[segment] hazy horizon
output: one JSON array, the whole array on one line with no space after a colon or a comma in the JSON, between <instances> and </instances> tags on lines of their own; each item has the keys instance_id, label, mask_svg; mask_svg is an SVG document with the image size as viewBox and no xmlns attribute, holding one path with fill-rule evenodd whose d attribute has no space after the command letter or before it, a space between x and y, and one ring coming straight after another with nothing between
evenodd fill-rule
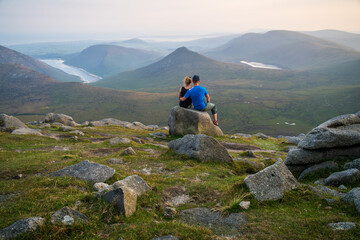
<instances>
[{"instance_id":1,"label":"hazy horizon","mask_svg":"<svg viewBox=\"0 0 360 240\"><path fill-rule=\"evenodd\" d=\"M215 0L184 0L180 2L165 0L150 1L146 0L135 0L131 1L119 0L105 0L101 1L93 0L0 0L0 44L14 44L44 42L93 40L112 40L133 38L164 37L192 38L228 34L235 34L249 32L262 32L270 30L312 31L330 29L356 33L360 33L360 0L346 0L342 1L334 0L303 1L291 0L256 0L249 2L243 2L236 0L228 0L220 2Z\"/></svg>"}]
</instances>

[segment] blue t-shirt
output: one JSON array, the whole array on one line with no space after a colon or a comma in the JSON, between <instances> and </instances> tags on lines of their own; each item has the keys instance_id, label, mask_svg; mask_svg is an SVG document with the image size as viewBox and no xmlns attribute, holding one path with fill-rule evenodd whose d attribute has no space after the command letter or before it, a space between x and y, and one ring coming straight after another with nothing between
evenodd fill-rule
<instances>
[{"instance_id":1,"label":"blue t-shirt","mask_svg":"<svg viewBox=\"0 0 360 240\"><path fill-rule=\"evenodd\" d=\"M193 103L194 109L199 110L205 109L206 105L204 101L204 97L208 94L207 89L201 86L196 86L188 90L184 96L185 98L191 97Z\"/></svg>"}]
</instances>

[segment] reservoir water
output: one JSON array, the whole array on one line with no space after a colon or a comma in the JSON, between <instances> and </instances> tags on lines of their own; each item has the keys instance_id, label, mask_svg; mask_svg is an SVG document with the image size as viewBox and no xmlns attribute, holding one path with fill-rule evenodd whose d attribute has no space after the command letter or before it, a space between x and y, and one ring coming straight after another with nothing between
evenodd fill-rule
<instances>
[{"instance_id":1,"label":"reservoir water","mask_svg":"<svg viewBox=\"0 0 360 240\"><path fill-rule=\"evenodd\" d=\"M71 66L64 64L64 60L60 59L39 59L43 62L55 68L57 68L71 75L79 76L82 81L86 83L95 82L103 78L94 74L92 74L83 69Z\"/></svg>"},{"instance_id":2,"label":"reservoir water","mask_svg":"<svg viewBox=\"0 0 360 240\"><path fill-rule=\"evenodd\" d=\"M273 65L269 65L257 62L250 62L244 61L240 61L241 63L246 64L252 67L258 68L273 69L281 70L282 69L278 67Z\"/></svg>"}]
</instances>

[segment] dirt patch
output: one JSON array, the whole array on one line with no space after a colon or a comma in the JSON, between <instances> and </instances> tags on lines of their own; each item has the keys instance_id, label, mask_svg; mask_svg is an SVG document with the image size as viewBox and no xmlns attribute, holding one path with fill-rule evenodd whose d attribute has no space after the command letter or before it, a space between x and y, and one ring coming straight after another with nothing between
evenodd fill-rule
<instances>
[{"instance_id":1,"label":"dirt patch","mask_svg":"<svg viewBox=\"0 0 360 240\"><path fill-rule=\"evenodd\" d=\"M109 137L107 138L85 138L83 139L88 140L92 142L93 143L101 143L105 141L111 139Z\"/></svg>"},{"instance_id":2,"label":"dirt patch","mask_svg":"<svg viewBox=\"0 0 360 240\"><path fill-rule=\"evenodd\" d=\"M101 149L96 149L88 150L86 153L87 155L97 157L104 157L112 154L117 152L121 150L122 149L116 148L99 148Z\"/></svg>"},{"instance_id":3,"label":"dirt patch","mask_svg":"<svg viewBox=\"0 0 360 240\"><path fill-rule=\"evenodd\" d=\"M192 200L190 196L188 194L185 188L186 187L178 186L176 187L170 187L165 189L162 194L162 200L165 205L176 206L190 202Z\"/></svg>"},{"instance_id":4,"label":"dirt patch","mask_svg":"<svg viewBox=\"0 0 360 240\"><path fill-rule=\"evenodd\" d=\"M248 151L246 150L261 150L261 148L254 146L243 144L236 143L230 142L221 142L219 143L227 149L234 150Z\"/></svg>"}]
</instances>

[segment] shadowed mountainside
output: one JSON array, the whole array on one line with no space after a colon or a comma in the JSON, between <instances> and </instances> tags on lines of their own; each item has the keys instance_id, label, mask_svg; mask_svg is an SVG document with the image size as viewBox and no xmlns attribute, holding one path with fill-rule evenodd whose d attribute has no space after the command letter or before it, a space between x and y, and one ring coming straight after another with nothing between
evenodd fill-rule
<instances>
[{"instance_id":1,"label":"shadowed mountainside","mask_svg":"<svg viewBox=\"0 0 360 240\"><path fill-rule=\"evenodd\" d=\"M70 59L65 62L66 64L82 68L90 72L103 77L110 76L124 71L131 70L147 65L155 61L160 58L160 55L154 52L130 48L128 48L112 45L95 45L90 47L89 47L84 50L76 56Z\"/></svg>"},{"instance_id":2,"label":"shadowed mountainside","mask_svg":"<svg viewBox=\"0 0 360 240\"><path fill-rule=\"evenodd\" d=\"M314 68L342 62L360 59L360 53L351 48L346 47L333 42L328 41L308 35L291 31L271 31L264 34L249 33L236 38L221 46L205 53L206 56L216 59L220 61L229 62L240 63L240 61L251 61L274 65L278 66L282 68L299 69Z\"/></svg>"},{"instance_id":3,"label":"shadowed mountainside","mask_svg":"<svg viewBox=\"0 0 360 240\"><path fill-rule=\"evenodd\" d=\"M18 52L2 46L0 46L0 64L4 64L8 63L13 64L20 64L35 71L45 74L46 74L57 80L65 82L80 82L80 78L76 76L70 75L58 69L52 67L40 61L28 56Z\"/></svg>"}]
</instances>

